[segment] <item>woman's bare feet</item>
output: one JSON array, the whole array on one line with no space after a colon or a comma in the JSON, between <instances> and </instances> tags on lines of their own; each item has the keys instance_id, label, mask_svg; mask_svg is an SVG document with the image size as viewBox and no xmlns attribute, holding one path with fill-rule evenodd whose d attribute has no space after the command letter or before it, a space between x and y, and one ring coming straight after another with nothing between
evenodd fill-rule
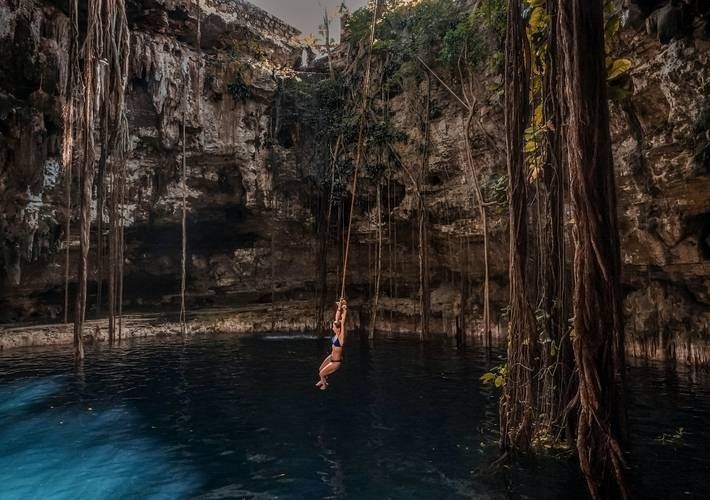
<instances>
[{"instance_id":1,"label":"woman's bare feet","mask_svg":"<svg viewBox=\"0 0 710 500\"><path fill-rule=\"evenodd\" d=\"M321 378L316 384L316 387L318 387L322 390L323 390L327 389L328 385L326 380L325 378Z\"/></svg>"}]
</instances>

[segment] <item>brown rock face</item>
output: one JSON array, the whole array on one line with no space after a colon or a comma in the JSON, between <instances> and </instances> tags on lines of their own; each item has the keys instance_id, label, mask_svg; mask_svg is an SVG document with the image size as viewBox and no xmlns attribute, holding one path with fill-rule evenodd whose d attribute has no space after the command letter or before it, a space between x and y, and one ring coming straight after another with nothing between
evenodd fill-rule
<instances>
[{"instance_id":1,"label":"brown rock face","mask_svg":"<svg viewBox=\"0 0 710 500\"><path fill-rule=\"evenodd\" d=\"M634 350L653 357L663 357L696 363L707 363L707 343L710 333L710 254L707 250L710 242L710 91L706 83L710 73L710 43L697 32L696 38L676 40L665 46L644 35L629 37L628 43L637 49L637 63L631 75L634 92L627 104L613 107L613 125L622 229L622 250L627 290L627 335Z\"/></svg>"},{"instance_id":2,"label":"brown rock face","mask_svg":"<svg viewBox=\"0 0 710 500\"><path fill-rule=\"evenodd\" d=\"M200 19L202 42L198 49L196 36L197 16L196 3L184 1L128 2L127 6L131 35L130 77L126 94L131 150L127 168L127 201L124 213L127 227L126 308L157 307L174 308L179 285L182 136L183 116L187 132L189 269L191 306L258 301L272 293L271 277L274 269L289 268L277 290L298 296L311 273L309 217L299 201L275 192L276 180L298 182L289 166L294 163L292 151L274 151L268 146L279 81L293 77L292 67L300 62L302 47L295 39L298 31L246 2L203 1ZM67 75L68 21L63 2L0 4L1 73L0 110L2 117L0 152L0 281L0 321L49 320L63 316L65 189L66 181L61 163L62 112ZM77 220L73 206L70 277L75 281ZM276 154L285 169L274 169L266 158ZM277 240L277 258L271 259L272 237ZM92 246L96 247L97 235L92 234Z\"/></svg>"},{"instance_id":3,"label":"brown rock face","mask_svg":"<svg viewBox=\"0 0 710 500\"><path fill-rule=\"evenodd\" d=\"M125 309L174 311L179 304L182 126L185 119L188 175L188 307L250 307L247 321L256 330L271 326L281 330L314 325L318 291L318 221L322 181L314 166L318 141L296 116L299 103L284 97L283 87L298 78L307 83L324 75L297 73L303 51L293 29L242 1L203 0L200 18L201 42L197 47L197 5L183 0L127 1L132 36L127 108L130 134L126 219ZM630 349L639 354L705 363L710 327L710 44L699 29L695 38L675 40L663 46L651 36L628 29L623 38L631 48L633 95L622 104L612 104L615 161L617 169L625 276L627 323ZM63 315L64 267L65 175L61 163L62 111L67 74L68 22L64 2L0 2L0 322L50 321ZM422 168L418 111L427 83L413 84L388 101L393 123L411 139L397 147L397 155L410 174L398 173L385 188L383 218L386 222L378 331L411 332L418 329L417 191L411 179L418 178L428 213L432 300L432 332L451 335L464 323L469 333L477 333L481 316L483 264L482 232L461 137L465 115L459 104L435 81L431 88L430 146L427 162ZM505 201L504 133L498 86L494 80L481 87L474 144L474 158L489 199ZM353 317L365 328L373 289L377 235L374 191L365 185L358 194L348 292L353 300ZM493 316L498 324L507 301L507 217L503 203L489 207ZM340 242L329 249L326 279L329 299L337 293ZM76 219L73 211L70 274L75 281ZM277 318L268 319L273 301L282 305ZM92 305L97 291L90 288ZM249 330L243 321L237 330Z\"/></svg>"}]
</instances>

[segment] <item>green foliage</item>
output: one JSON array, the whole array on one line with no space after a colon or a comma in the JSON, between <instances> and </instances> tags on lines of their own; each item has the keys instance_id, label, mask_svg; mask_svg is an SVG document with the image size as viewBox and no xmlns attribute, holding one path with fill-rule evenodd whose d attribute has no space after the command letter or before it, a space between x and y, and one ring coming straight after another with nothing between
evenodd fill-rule
<instances>
[{"instance_id":1,"label":"green foliage","mask_svg":"<svg viewBox=\"0 0 710 500\"><path fill-rule=\"evenodd\" d=\"M545 116L543 104L543 81L547 71L548 47L548 39L550 27L550 19L545 7L545 2L541 0L528 0L524 14L526 21L526 32L530 49L532 63L530 85L530 102L533 109L528 126L525 131L525 143L524 147L525 159L528 170L528 180L532 183L539 179L546 164L545 145L546 135L552 128L549 118ZM613 100L622 101L632 94L628 75L633 65L632 60L607 57L607 79L609 87L609 97ZM605 30L607 53L612 52L612 39L617 35L620 28L620 19L621 13L611 1L605 3Z\"/></svg>"},{"instance_id":2,"label":"green foliage","mask_svg":"<svg viewBox=\"0 0 710 500\"><path fill-rule=\"evenodd\" d=\"M243 102L247 100L252 94L250 88L245 83L241 74L237 73L233 81L227 85L227 89L229 93L233 98L237 102Z\"/></svg>"},{"instance_id":3,"label":"green foliage","mask_svg":"<svg viewBox=\"0 0 710 500\"><path fill-rule=\"evenodd\" d=\"M373 180L377 181L383 178L388 170L388 166L383 163L379 162L369 163L365 165L365 175L369 178Z\"/></svg>"},{"instance_id":4,"label":"green foliage","mask_svg":"<svg viewBox=\"0 0 710 500\"><path fill-rule=\"evenodd\" d=\"M505 37L506 15L506 0L482 0L475 11L466 3L459 0L423 0L413 4L390 4L376 23L373 56L382 61L384 66L382 80L385 92L389 95L395 95L402 90L404 81L413 77L418 80L425 74L420 60L433 67L444 65L458 79L460 66L464 72L474 68L479 71L499 71L503 60L503 41ZM346 19L346 26L349 33L346 41L354 52L362 49L369 39L373 12L366 7L356 11ZM357 64L364 64L362 57Z\"/></svg>"},{"instance_id":5,"label":"green foliage","mask_svg":"<svg viewBox=\"0 0 710 500\"><path fill-rule=\"evenodd\" d=\"M612 81L618 79L622 76L626 74L632 69L633 63L628 59L622 58L608 62L607 67L607 80Z\"/></svg>"},{"instance_id":6,"label":"green foliage","mask_svg":"<svg viewBox=\"0 0 710 500\"><path fill-rule=\"evenodd\" d=\"M407 58L418 56L426 60L438 50L447 31L454 27L463 14L461 3L454 0L423 0L417 4L397 6L387 10L378 21L375 31L375 43L373 48L376 53L394 55ZM372 12L367 8L361 8L352 14L346 21L346 26L350 34L348 41L353 48L369 38L372 18Z\"/></svg>"},{"instance_id":7,"label":"green foliage","mask_svg":"<svg viewBox=\"0 0 710 500\"><path fill-rule=\"evenodd\" d=\"M404 87L404 84L406 77L414 72L414 64L410 62L400 62L391 60L387 62L383 68L382 77L382 88L385 94L389 96L401 93Z\"/></svg>"},{"instance_id":8,"label":"green foliage","mask_svg":"<svg viewBox=\"0 0 710 500\"><path fill-rule=\"evenodd\" d=\"M454 27L463 14L460 5L452 0L425 0L416 5L413 14L408 20L407 31L411 41L409 49L425 60L429 59L434 50L440 48L448 30Z\"/></svg>"},{"instance_id":9,"label":"green foliage","mask_svg":"<svg viewBox=\"0 0 710 500\"><path fill-rule=\"evenodd\" d=\"M622 102L630 97L633 93L631 81L629 74L633 66L632 61L624 58L613 60L615 59L607 57L607 74L608 96L612 101L618 102Z\"/></svg>"},{"instance_id":10,"label":"green foliage","mask_svg":"<svg viewBox=\"0 0 710 500\"><path fill-rule=\"evenodd\" d=\"M345 103L345 89L344 82L340 79L326 79L317 83L315 87L315 99L318 104L317 111L328 126L327 134L334 135L334 129L337 128L337 123L342 113Z\"/></svg>"},{"instance_id":11,"label":"green foliage","mask_svg":"<svg viewBox=\"0 0 710 500\"><path fill-rule=\"evenodd\" d=\"M390 121L383 121L369 122L366 127L366 134L365 145L367 149L377 147L382 148L398 142L403 142L407 140L407 134L404 132L395 128Z\"/></svg>"},{"instance_id":12,"label":"green foliage","mask_svg":"<svg viewBox=\"0 0 710 500\"><path fill-rule=\"evenodd\" d=\"M506 19L506 3L502 0L483 0L476 11L467 15L444 35L439 58L451 71L455 71L460 63L478 68L497 70L503 60L502 44L505 37Z\"/></svg>"},{"instance_id":13,"label":"green foliage","mask_svg":"<svg viewBox=\"0 0 710 500\"><path fill-rule=\"evenodd\" d=\"M631 80L629 76L630 72L633 67L633 63L630 59L622 58L614 59L613 54L618 53L619 45L619 34L621 26L622 10L617 2L609 0L604 4L605 26L605 44L607 56L606 61L608 96L610 100L617 102L622 102L629 98L633 93Z\"/></svg>"},{"instance_id":14,"label":"green foliage","mask_svg":"<svg viewBox=\"0 0 710 500\"><path fill-rule=\"evenodd\" d=\"M328 79L321 79L287 80L282 92L284 120L299 124L320 141L327 141L339 135L342 131L343 127L349 116L344 114L345 98L345 85L342 79Z\"/></svg>"},{"instance_id":15,"label":"green foliage","mask_svg":"<svg viewBox=\"0 0 710 500\"><path fill-rule=\"evenodd\" d=\"M332 189L332 199L334 204L347 199L349 197L348 190L349 180L354 171L354 166L350 159L343 155L333 164L334 171L332 180L333 182ZM324 191L325 192L330 189L330 179L323 178L321 183Z\"/></svg>"},{"instance_id":16,"label":"green foliage","mask_svg":"<svg viewBox=\"0 0 710 500\"><path fill-rule=\"evenodd\" d=\"M672 433L664 433L657 437L656 441L663 444L672 445L676 446L681 445L683 441L687 434L682 426L677 429L677 430Z\"/></svg>"},{"instance_id":17,"label":"green foliage","mask_svg":"<svg viewBox=\"0 0 710 500\"><path fill-rule=\"evenodd\" d=\"M240 51L237 47L233 46L228 46L225 50L225 52L226 56L233 60L237 61L238 60L242 57L242 55Z\"/></svg>"},{"instance_id":18,"label":"green foliage","mask_svg":"<svg viewBox=\"0 0 710 500\"><path fill-rule=\"evenodd\" d=\"M508 178L507 173L501 173L490 176L484 183L483 187L485 198L488 202L493 204L492 209L494 213L501 214L507 209L508 198L507 200Z\"/></svg>"},{"instance_id":19,"label":"green foliage","mask_svg":"<svg viewBox=\"0 0 710 500\"><path fill-rule=\"evenodd\" d=\"M345 22L345 28L349 34L349 40L352 44L356 44L368 38L370 34L372 18L372 13L370 9L366 7L358 9L346 17Z\"/></svg>"},{"instance_id":20,"label":"green foliage","mask_svg":"<svg viewBox=\"0 0 710 500\"><path fill-rule=\"evenodd\" d=\"M506 381L507 369L507 364L503 364L493 368L488 372L484 373L480 378L480 379L484 385L492 383L497 389L504 386Z\"/></svg>"}]
</instances>

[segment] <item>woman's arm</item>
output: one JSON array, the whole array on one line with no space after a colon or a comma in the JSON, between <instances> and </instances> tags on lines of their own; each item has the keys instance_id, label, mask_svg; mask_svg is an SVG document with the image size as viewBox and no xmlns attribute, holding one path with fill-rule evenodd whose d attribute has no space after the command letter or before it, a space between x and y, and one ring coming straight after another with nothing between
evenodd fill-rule
<instances>
[{"instance_id":1,"label":"woman's arm","mask_svg":"<svg viewBox=\"0 0 710 500\"><path fill-rule=\"evenodd\" d=\"M335 319L336 321L343 320L344 318L343 311L346 306L345 299L341 298L337 303L336 310Z\"/></svg>"},{"instance_id":2,"label":"woman's arm","mask_svg":"<svg viewBox=\"0 0 710 500\"><path fill-rule=\"evenodd\" d=\"M347 306L344 305L342 311L341 322L342 334L345 338L346 328L347 310Z\"/></svg>"}]
</instances>

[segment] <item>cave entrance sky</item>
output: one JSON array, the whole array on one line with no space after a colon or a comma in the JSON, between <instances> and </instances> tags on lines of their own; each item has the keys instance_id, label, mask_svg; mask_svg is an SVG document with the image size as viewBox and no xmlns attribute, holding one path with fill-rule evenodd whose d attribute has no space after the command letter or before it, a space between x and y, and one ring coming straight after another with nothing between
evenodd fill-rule
<instances>
[{"instance_id":1,"label":"cave entrance sky","mask_svg":"<svg viewBox=\"0 0 710 500\"><path fill-rule=\"evenodd\" d=\"M250 0L250 2L276 16L300 30L305 34L311 33L318 38L318 30L323 17L323 11L326 7L330 15L333 19L331 32L334 39L338 40L340 31L338 9L344 0ZM345 0L345 4L352 11L367 4L366 0Z\"/></svg>"}]
</instances>

